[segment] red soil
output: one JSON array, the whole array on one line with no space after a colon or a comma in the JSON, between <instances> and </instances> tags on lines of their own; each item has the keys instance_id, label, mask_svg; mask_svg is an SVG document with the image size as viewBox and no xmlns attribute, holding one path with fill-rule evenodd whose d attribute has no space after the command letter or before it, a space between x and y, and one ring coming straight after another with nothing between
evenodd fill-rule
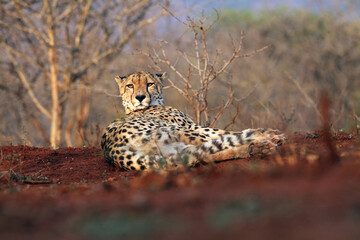
<instances>
[{"instance_id":1,"label":"red soil","mask_svg":"<svg viewBox=\"0 0 360 240\"><path fill-rule=\"evenodd\" d=\"M130 239L281 239L360 239L360 145L358 139L343 133L338 133L328 140L322 133L312 135L291 135L289 145L281 147L279 155L261 159L245 159L222 162L184 171L171 172L167 175L145 174L134 172L122 172L110 166L104 161L101 151L98 147L49 149L24 146L0 146L1 155L0 166L0 239L117 239L121 238Z\"/></svg>"}]
</instances>

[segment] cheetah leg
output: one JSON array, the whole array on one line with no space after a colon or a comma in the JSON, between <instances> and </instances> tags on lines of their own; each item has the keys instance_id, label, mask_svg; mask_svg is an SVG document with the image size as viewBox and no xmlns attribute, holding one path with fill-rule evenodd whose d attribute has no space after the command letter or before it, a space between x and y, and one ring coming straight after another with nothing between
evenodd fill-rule
<instances>
[{"instance_id":1,"label":"cheetah leg","mask_svg":"<svg viewBox=\"0 0 360 240\"><path fill-rule=\"evenodd\" d=\"M268 140L277 145L283 145L287 140L286 136L278 130L274 129L266 129L262 128L254 129L246 129L242 131L228 131L219 129L207 128L202 127L197 125L193 125L190 129L192 131L187 133L179 132L178 136L179 140L187 144L197 145L201 145L209 141L219 139L228 136L238 135L244 133L244 138L249 138L253 140L261 141L264 140Z\"/></svg>"},{"instance_id":2,"label":"cheetah leg","mask_svg":"<svg viewBox=\"0 0 360 240\"><path fill-rule=\"evenodd\" d=\"M123 170L132 170L145 171L159 169L164 169L168 168L171 164L170 159L167 159L160 155L154 154L148 155L138 151L135 151L130 148L126 146L118 147L113 148L114 150L109 153L105 157L108 162L118 167Z\"/></svg>"},{"instance_id":3,"label":"cheetah leg","mask_svg":"<svg viewBox=\"0 0 360 240\"><path fill-rule=\"evenodd\" d=\"M255 156L262 157L276 153L278 143L282 144L286 141L286 137L278 132L277 130L252 129L248 129L241 132L233 132L232 135L220 135L219 139L214 139L203 144L198 146L196 151L194 151L194 156L199 158L200 161L209 162L227 160L231 159L252 157Z\"/></svg>"},{"instance_id":4,"label":"cheetah leg","mask_svg":"<svg viewBox=\"0 0 360 240\"><path fill-rule=\"evenodd\" d=\"M252 137L252 139L256 140L257 141L267 140L277 145L282 145L287 142L287 137L282 133L278 130L274 129L267 128L269 129L259 128L257 129L248 129L241 131L245 133L247 138Z\"/></svg>"},{"instance_id":5,"label":"cheetah leg","mask_svg":"<svg viewBox=\"0 0 360 240\"><path fill-rule=\"evenodd\" d=\"M150 159L146 158L146 156L141 154L142 153L137 153L126 146L117 147L111 146L112 151L104 151L105 158L107 162L118 167L123 170L145 170L149 167Z\"/></svg>"},{"instance_id":6,"label":"cheetah leg","mask_svg":"<svg viewBox=\"0 0 360 240\"><path fill-rule=\"evenodd\" d=\"M128 146L116 147L111 149L114 149L105 156L106 160L110 163L117 166L123 170L128 170L149 171L153 170L157 171L175 169L183 167L190 167L194 165L199 162L197 158L193 158L189 157L187 153L184 154L184 150L189 148L190 145L186 145L180 142L172 142L174 143L160 144L153 145L148 148L142 148L146 152L136 151ZM195 145L191 147L195 149Z\"/></svg>"},{"instance_id":7,"label":"cheetah leg","mask_svg":"<svg viewBox=\"0 0 360 240\"><path fill-rule=\"evenodd\" d=\"M203 132L204 135L199 134L195 135L190 132L188 135L179 133L178 136L179 140L187 144L187 148L184 150L184 154L189 156L189 162L192 163L201 161L208 162L227 160L232 159L252 157L255 156L262 157L273 154L277 151L277 146L285 143L287 139L286 136L277 130L269 129L247 129L240 132L227 131L208 128L201 128L200 131L194 130L197 132Z\"/></svg>"}]
</instances>

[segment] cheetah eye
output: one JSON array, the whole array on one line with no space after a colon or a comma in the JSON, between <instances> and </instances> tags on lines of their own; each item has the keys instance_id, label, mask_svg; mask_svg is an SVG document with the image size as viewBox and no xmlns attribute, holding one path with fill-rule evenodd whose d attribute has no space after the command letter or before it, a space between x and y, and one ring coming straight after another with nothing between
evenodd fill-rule
<instances>
[{"instance_id":1,"label":"cheetah eye","mask_svg":"<svg viewBox=\"0 0 360 240\"><path fill-rule=\"evenodd\" d=\"M150 87L154 85L154 83L147 83L147 86Z\"/></svg>"},{"instance_id":2,"label":"cheetah eye","mask_svg":"<svg viewBox=\"0 0 360 240\"><path fill-rule=\"evenodd\" d=\"M133 84L129 84L125 86L128 88L133 89L134 87L134 85Z\"/></svg>"}]
</instances>

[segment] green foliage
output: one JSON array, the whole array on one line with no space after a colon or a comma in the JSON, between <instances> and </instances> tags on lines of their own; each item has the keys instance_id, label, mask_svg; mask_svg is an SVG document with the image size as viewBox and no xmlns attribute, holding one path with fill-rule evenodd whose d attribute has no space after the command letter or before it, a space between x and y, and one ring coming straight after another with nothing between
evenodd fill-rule
<instances>
[{"instance_id":1,"label":"green foliage","mask_svg":"<svg viewBox=\"0 0 360 240\"><path fill-rule=\"evenodd\" d=\"M320 135L316 133L307 133L306 137L304 138L309 139L315 139L319 137Z\"/></svg>"},{"instance_id":2,"label":"green foliage","mask_svg":"<svg viewBox=\"0 0 360 240\"><path fill-rule=\"evenodd\" d=\"M236 26L236 27L240 27L246 29L247 29L249 25L251 25L256 22L254 21L259 21L259 16L248 10L243 10L239 11L232 9L227 9L223 11L222 10L220 20L218 23L219 26L227 29L231 29Z\"/></svg>"},{"instance_id":3,"label":"green foliage","mask_svg":"<svg viewBox=\"0 0 360 240\"><path fill-rule=\"evenodd\" d=\"M226 202L222 205L218 206L214 211L211 218L211 224L216 228L222 228L234 223L235 222L241 220L247 220L254 219L260 216L262 212L262 206L258 198L249 198L247 199L242 199L234 200Z\"/></svg>"},{"instance_id":4,"label":"green foliage","mask_svg":"<svg viewBox=\"0 0 360 240\"><path fill-rule=\"evenodd\" d=\"M78 229L81 234L85 236L97 239L100 238L120 238L141 239L154 237L156 234L170 230L174 233L178 232L180 233L184 223L178 220L168 216L154 213L143 214L125 213L118 213L120 214L115 214L92 217L83 220L79 225Z\"/></svg>"},{"instance_id":5,"label":"green foliage","mask_svg":"<svg viewBox=\"0 0 360 240\"><path fill-rule=\"evenodd\" d=\"M220 230L226 228L236 226L240 223L245 223L251 221L258 221L259 219L272 218L287 218L292 216L297 213L299 207L297 203L282 199L270 199L265 200L257 196L250 195L242 198L237 198L226 201L216 207L212 212L209 219L210 220L209 224L213 227Z\"/></svg>"}]
</instances>

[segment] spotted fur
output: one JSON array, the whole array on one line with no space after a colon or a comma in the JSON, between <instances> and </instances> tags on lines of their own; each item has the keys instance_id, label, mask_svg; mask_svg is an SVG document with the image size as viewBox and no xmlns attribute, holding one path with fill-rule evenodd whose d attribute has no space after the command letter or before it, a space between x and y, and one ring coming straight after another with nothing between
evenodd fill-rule
<instances>
[{"instance_id":1,"label":"spotted fur","mask_svg":"<svg viewBox=\"0 0 360 240\"><path fill-rule=\"evenodd\" d=\"M116 77L126 114L125 119L113 121L104 131L101 143L106 161L125 170L173 169L182 166L193 166L201 162L210 162L254 156L264 156L274 153L277 147L286 141L286 137L278 130L268 129L248 129L236 132L203 127L195 124L193 120L180 111L172 107L164 106L162 90L163 85L162 81L167 75L155 75L145 72L137 72L125 77Z\"/></svg>"}]
</instances>

